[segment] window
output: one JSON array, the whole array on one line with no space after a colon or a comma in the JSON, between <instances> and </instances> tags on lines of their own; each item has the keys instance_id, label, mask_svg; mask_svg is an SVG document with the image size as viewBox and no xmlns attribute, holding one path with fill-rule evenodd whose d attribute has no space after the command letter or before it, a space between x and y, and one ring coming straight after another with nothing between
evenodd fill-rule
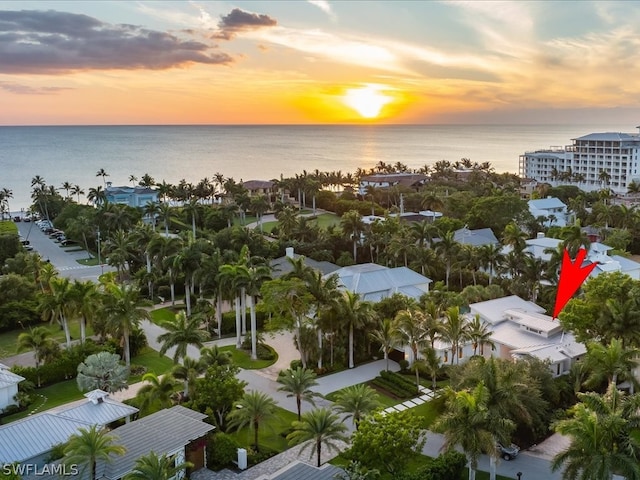
<instances>
[{"instance_id":1,"label":"window","mask_svg":"<svg viewBox=\"0 0 640 480\"><path fill-rule=\"evenodd\" d=\"M447 363L448 361L448 351L445 351L444 354L444 363Z\"/></svg>"}]
</instances>

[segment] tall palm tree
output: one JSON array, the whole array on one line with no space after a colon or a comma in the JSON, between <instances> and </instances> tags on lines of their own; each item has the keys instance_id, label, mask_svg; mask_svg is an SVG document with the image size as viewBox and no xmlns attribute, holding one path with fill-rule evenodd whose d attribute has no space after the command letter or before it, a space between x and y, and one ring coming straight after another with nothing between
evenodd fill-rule
<instances>
[{"instance_id":1,"label":"tall palm tree","mask_svg":"<svg viewBox=\"0 0 640 480\"><path fill-rule=\"evenodd\" d=\"M489 284L491 285L498 266L503 258L502 249L502 245L492 244L488 244L480 247L479 250L480 257L483 267L489 269Z\"/></svg>"},{"instance_id":2,"label":"tall palm tree","mask_svg":"<svg viewBox=\"0 0 640 480\"><path fill-rule=\"evenodd\" d=\"M640 354L640 350L635 348L624 348L622 341L614 337L607 346L594 342L587 344L587 351L586 364L590 373L586 381L586 385L592 387L596 387L606 379L608 383L617 386L619 378L631 381L632 389L638 385L638 383L633 372L638 365L638 357Z\"/></svg>"},{"instance_id":3,"label":"tall palm tree","mask_svg":"<svg viewBox=\"0 0 640 480\"><path fill-rule=\"evenodd\" d=\"M200 320L196 316L188 318L183 310L175 315L175 322L164 322L162 326L168 331L158 336L158 341L163 343L159 352L162 356L171 348L175 347L175 351L173 357L174 362L178 363L181 357L184 359L187 355L188 346L193 345L201 349L204 345L204 341L208 340L208 333L200 329Z\"/></svg>"},{"instance_id":4,"label":"tall palm tree","mask_svg":"<svg viewBox=\"0 0 640 480\"><path fill-rule=\"evenodd\" d=\"M341 390L334 402L334 405L337 411L347 415L345 418L351 417L357 430L361 419L365 415L373 412L381 406L378 395L375 390L364 384L359 384Z\"/></svg>"},{"instance_id":5,"label":"tall palm tree","mask_svg":"<svg viewBox=\"0 0 640 480\"><path fill-rule=\"evenodd\" d=\"M78 185L76 184L71 187L70 193L73 195L76 195L78 205L80 202L80 195L84 195L85 194L84 190Z\"/></svg>"},{"instance_id":6,"label":"tall palm tree","mask_svg":"<svg viewBox=\"0 0 640 480\"><path fill-rule=\"evenodd\" d=\"M237 408L229 413L228 418L230 428L242 429L247 426L254 431L254 449L259 453L259 428L260 424L271 419L275 416L276 402L266 394L258 391L253 390L245 393L243 397L237 404Z\"/></svg>"},{"instance_id":7,"label":"tall palm tree","mask_svg":"<svg viewBox=\"0 0 640 480\"><path fill-rule=\"evenodd\" d=\"M172 269L176 272L181 272L184 276L186 314L189 318L191 315L191 296L194 285L194 279L202 260L202 252L199 245L195 242L191 241L172 257Z\"/></svg>"},{"instance_id":8,"label":"tall palm tree","mask_svg":"<svg viewBox=\"0 0 640 480\"><path fill-rule=\"evenodd\" d=\"M473 346L473 355L476 355L478 347L480 347L480 355L484 355L484 345L489 346L493 349L495 349L495 345L491 338L492 332L487 324L481 320L480 316L477 313L467 325L467 335Z\"/></svg>"},{"instance_id":9,"label":"tall palm tree","mask_svg":"<svg viewBox=\"0 0 640 480\"><path fill-rule=\"evenodd\" d=\"M124 359L127 366L131 365L130 347L129 343L131 331L138 326L141 320L150 318L149 312L145 309L138 306L140 295L139 289L133 285L121 284L108 282L105 287L107 293L104 310L108 323L112 326L117 335L122 337L124 345Z\"/></svg>"},{"instance_id":10,"label":"tall palm tree","mask_svg":"<svg viewBox=\"0 0 640 480\"><path fill-rule=\"evenodd\" d=\"M317 385L316 374L311 370L298 367L299 368L283 370L278 377L277 382L281 384L277 391L283 391L288 393L286 397L295 397L297 406L298 418L299 422L301 418L301 405L303 400L315 406L313 398L320 395L310 389Z\"/></svg>"},{"instance_id":11,"label":"tall palm tree","mask_svg":"<svg viewBox=\"0 0 640 480\"><path fill-rule=\"evenodd\" d=\"M469 462L469 480L475 480L478 461L480 454L487 453L493 458L497 457L496 441L503 440L514 425L508 420L493 417L487 408L488 394L487 390L483 383L479 383L472 391L464 390L456 392L448 388L447 393L447 408L444 414L436 420L433 430L444 433L444 440L443 449L449 450L458 445L462 448Z\"/></svg>"},{"instance_id":12,"label":"tall palm tree","mask_svg":"<svg viewBox=\"0 0 640 480\"><path fill-rule=\"evenodd\" d=\"M339 299L338 310L342 320L349 330L349 368L354 368L354 329L363 327L374 320L374 311L371 303L362 300L361 296L357 293L346 290Z\"/></svg>"},{"instance_id":13,"label":"tall palm tree","mask_svg":"<svg viewBox=\"0 0 640 480\"><path fill-rule=\"evenodd\" d=\"M436 244L435 249L445 259L445 283L448 289L449 287L449 279L452 265L458 252L460 249L460 244L454 240L454 232L450 231L441 235L440 241Z\"/></svg>"},{"instance_id":14,"label":"tall palm tree","mask_svg":"<svg viewBox=\"0 0 640 480\"><path fill-rule=\"evenodd\" d=\"M347 441L347 436L345 435L346 427L338 415L334 413L328 408L319 408L306 413L302 417L301 421L297 421L293 422L293 431L287 437L290 445L295 445L312 440L313 441L304 446L301 452L310 446L314 448L317 456L317 466L320 467L322 447L324 445L330 450L337 450L336 441ZM315 451L311 450L311 457Z\"/></svg>"},{"instance_id":15,"label":"tall palm tree","mask_svg":"<svg viewBox=\"0 0 640 480\"><path fill-rule=\"evenodd\" d=\"M251 357L253 360L257 360L257 329L256 306L256 299L260 292L260 288L263 282L271 278L271 272L269 266L252 266L247 268L245 291L249 301L250 317L251 345Z\"/></svg>"},{"instance_id":16,"label":"tall palm tree","mask_svg":"<svg viewBox=\"0 0 640 480\"><path fill-rule=\"evenodd\" d=\"M46 293L41 297L39 306L44 318L60 324L64 331L65 335L67 348L71 348L71 340L68 321L74 312L72 285L68 278L54 277L49 282L50 291Z\"/></svg>"},{"instance_id":17,"label":"tall palm tree","mask_svg":"<svg viewBox=\"0 0 640 480\"><path fill-rule=\"evenodd\" d=\"M59 348L58 343L50 337L51 333L48 329L42 326L30 328L29 332L24 332L19 335L17 341L17 349L18 353L27 350L34 350L35 367L37 375L37 386L41 387L40 374L40 368L41 362L45 360L50 354Z\"/></svg>"},{"instance_id":18,"label":"tall palm tree","mask_svg":"<svg viewBox=\"0 0 640 480\"><path fill-rule=\"evenodd\" d=\"M420 386L419 377L419 369L417 364L419 351L424 348L428 337L428 332L425 326L425 316L423 312L416 308L408 310L402 310L395 316L393 327L397 340L399 344L408 346L412 353L412 362L416 375L416 387L418 390Z\"/></svg>"},{"instance_id":19,"label":"tall palm tree","mask_svg":"<svg viewBox=\"0 0 640 480\"><path fill-rule=\"evenodd\" d=\"M84 281L75 280L71 288L72 290L71 294L73 306L73 310L79 315L80 321L80 340L83 345L86 338L86 328L87 322L91 322L95 316L100 305L100 296L96 287L96 284L90 281Z\"/></svg>"},{"instance_id":20,"label":"tall palm tree","mask_svg":"<svg viewBox=\"0 0 640 480\"><path fill-rule=\"evenodd\" d=\"M362 220L362 216L354 209L343 214L341 218L340 224L344 235L352 240L353 244L353 258L355 263L357 263L357 245L360 240L361 235L365 232L365 226Z\"/></svg>"},{"instance_id":21,"label":"tall palm tree","mask_svg":"<svg viewBox=\"0 0 640 480\"><path fill-rule=\"evenodd\" d=\"M337 306L336 298L339 298L338 279L337 275L331 275L325 278L320 271L311 269L307 267L301 278L306 282L309 292L315 300L314 311L318 337L318 367L320 370L323 366L323 326L326 326L323 321L333 308ZM292 263L298 263L295 259Z\"/></svg>"},{"instance_id":22,"label":"tall palm tree","mask_svg":"<svg viewBox=\"0 0 640 480\"><path fill-rule=\"evenodd\" d=\"M197 360L187 356L183 358L182 364L176 364L171 373L176 380L182 380L184 383L184 387L183 394L186 398L193 399L195 394L196 383L199 376L205 373L207 366L202 360Z\"/></svg>"},{"instance_id":23,"label":"tall palm tree","mask_svg":"<svg viewBox=\"0 0 640 480\"><path fill-rule=\"evenodd\" d=\"M64 464L70 466L82 466L78 473L84 478L86 474L90 480L96 479L96 465L97 461L110 462L114 460L113 456L126 454L126 449L122 446L116 444L116 437L107 430L97 425L93 425L88 428L80 428L77 433L71 436L67 442L64 449Z\"/></svg>"},{"instance_id":24,"label":"tall palm tree","mask_svg":"<svg viewBox=\"0 0 640 480\"><path fill-rule=\"evenodd\" d=\"M451 307L446 310L444 321L442 325L441 338L451 345L451 356L450 363L453 364L454 356L456 360L456 364L459 363L460 353L459 355L460 343L468 339L468 327L466 319L463 315L461 315L458 307Z\"/></svg>"},{"instance_id":25,"label":"tall palm tree","mask_svg":"<svg viewBox=\"0 0 640 480\"><path fill-rule=\"evenodd\" d=\"M241 265L225 264L220 267L219 274L219 279L223 290L226 294L225 297L229 298L233 298L236 315L236 347L241 348L241 319L240 310L241 306L240 297L239 279L247 270L245 266Z\"/></svg>"},{"instance_id":26,"label":"tall palm tree","mask_svg":"<svg viewBox=\"0 0 640 480\"><path fill-rule=\"evenodd\" d=\"M106 184L105 177L110 175L104 170L106 169L102 168L101 168L97 171L96 176L100 176L102 177L104 186L106 187Z\"/></svg>"},{"instance_id":27,"label":"tall palm tree","mask_svg":"<svg viewBox=\"0 0 640 480\"><path fill-rule=\"evenodd\" d=\"M380 351L383 353L386 364L386 370L389 371L389 363L388 354L394 349L397 344L397 337L394 329L393 322L389 319L386 318L379 322L378 329L377 329L370 333L370 338L374 341L380 344Z\"/></svg>"},{"instance_id":28,"label":"tall palm tree","mask_svg":"<svg viewBox=\"0 0 640 480\"><path fill-rule=\"evenodd\" d=\"M173 399L175 396L175 390L178 384L175 378L170 375L164 375L158 376L152 372L148 372L142 376L142 381L147 383L140 388L136 396L141 398L141 409L150 413L154 409L158 410L170 407L173 403Z\"/></svg>"},{"instance_id":29,"label":"tall palm tree","mask_svg":"<svg viewBox=\"0 0 640 480\"><path fill-rule=\"evenodd\" d=\"M563 478L574 480L611 480L614 474L621 475L628 479L640 479L640 443L635 436L635 432L640 424L640 395L626 396L616 388L615 384L611 383L605 395L600 395L591 392L578 394L581 401L570 410L571 418L559 421L555 426L555 430L571 439L569 447L555 456L550 464L553 472L564 466Z\"/></svg>"},{"instance_id":30,"label":"tall palm tree","mask_svg":"<svg viewBox=\"0 0 640 480\"><path fill-rule=\"evenodd\" d=\"M193 464L189 462L183 462L176 465L175 460L175 456L168 456L166 453L159 456L152 450L150 453L137 459L132 471L125 476L123 480L168 480L178 478L184 470L193 467Z\"/></svg>"}]
</instances>

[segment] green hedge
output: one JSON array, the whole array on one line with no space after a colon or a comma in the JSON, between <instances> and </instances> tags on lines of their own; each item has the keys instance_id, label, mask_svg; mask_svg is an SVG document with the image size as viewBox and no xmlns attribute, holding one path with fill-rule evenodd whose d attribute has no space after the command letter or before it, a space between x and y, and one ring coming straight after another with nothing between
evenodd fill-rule
<instances>
[{"instance_id":1,"label":"green hedge","mask_svg":"<svg viewBox=\"0 0 640 480\"><path fill-rule=\"evenodd\" d=\"M414 392L416 391L416 386L414 382L403 376L393 372L387 371L381 371L380 376L387 381L395 385L400 388L405 388L410 390Z\"/></svg>"},{"instance_id":2,"label":"green hedge","mask_svg":"<svg viewBox=\"0 0 640 480\"><path fill-rule=\"evenodd\" d=\"M428 464L419 468L416 472L410 473L402 473L396 480L445 480L458 479L462 478L463 472L467 463L465 455L456 451L448 451L435 458Z\"/></svg>"},{"instance_id":3,"label":"green hedge","mask_svg":"<svg viewBox=\"0 0 640 480\"><path fill-rule=\"evenodd\" d=\"M228 312L223 313L222 318L222 335L230 334L235 332L236 327L235 316L235 309L234 311ZM258 329L262 329L267 318L266 312L256 311L256 321ZM246 318L247 326L249 330L250 324L250 314L249 309L247 309ZM214 320L211 325L215 328L217 328L217 324Z\"/></svg>"},{"instance_id":4,"label":"green hedge","mask_svg":"<svg viewBox=\"0 0 640 480\"><path fill-rule=\"evenodd\" d=\"M415 388L410 391L403 387L399 387L391 382L380 377L376 377L371 383L376 386L388 392L397 397L402 399L414 397L416 394Z\"/></svg>"}]
</instances>

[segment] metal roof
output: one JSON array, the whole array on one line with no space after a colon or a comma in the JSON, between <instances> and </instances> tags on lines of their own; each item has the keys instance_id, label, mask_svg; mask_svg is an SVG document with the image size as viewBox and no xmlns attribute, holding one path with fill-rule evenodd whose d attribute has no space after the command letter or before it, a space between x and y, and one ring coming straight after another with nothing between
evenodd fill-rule
<instances>
[{"instance_id":1,"label":"metal roof","mask_svg":"<svg viewBox=\"0 0 640 480\"><path fill-rule=\"evenodd\" d=\"M471 230L465 227L454 232L454 240L459 243L465 245L477 246L492 245L498 245L499 242L492 230L489 228Z\"/></svg>"},{"instance_id":2,"label":"metal roof","mask_svg":"<svg viewBox=\"0 0 640 480\"><path fill-rule=\"evenodd\" d=\"M340 473L344 473L344 471L338 467L330 464L326 464L319 468L299 461L295 461L270 477L270 480L333 480Z\"/></svg>"},{"instance_id":3,"label":"metal roof","mask_svg":"<svg viewBox=\"0 0 640 480\"><path fill-rule=\"evenodd\" d=\"M633 141L637 142L640 141L640 137L636 134L631 134L615 132L607 132L603 133L594 133L588 134L584 136L573 139L572 140L586 141L590 140L595 141Z\"/></svg>"},{"instance_id":4,"label":"metal roof","mask_svg":"<svg viewBox=\"0 0 640 480\"><path fill-rule=\"evenodd\" d=\"M0 388L3 388L14 385L26 379L25 378L10 371L8 367L0 363Z\"/></svg>"},{"instance_id":5,"label":"metal roof","mask_svg":"<svg viewBox=\"0 0 640 480\"><path fill-rule=\"evenodd\" d=\"M332 274L338 275L340 285L347 290L361 295L367 300L376 301L396 293L403 293L414 298L418 298L427 291L427 286L432 280L406 267L391 268L371 263L343 267Z\"/></svg>"},{"instance_id":6,"label":"metal roof","mask_svg":"<svg viewBox=\"0 0 640 480\"><path fill-rule=\"evenodd\" d=\"M172 453L182 448L192 441L202 437L216 427L201 421L207 416L180 406L174 406L125 425L113 430L112 434L116 437L115 443L126 447L126 453L121 456L114 456L111 463L98 462L96 478L119 479L132 470L136 460L152 451L159 455Z\"/></svg>"},{"instance_id":7,"label":"metal roof","mask_svg":"<svg viewBox=\"0 0 640 480\"><path fill-rule=\"evenodd\" d=\"M95 404L91 401L89 401L77 406L57 413L57 416L83 422L83 423L105 425L134 414L139 411L137 408L109 399L105 399Z\"/></svg>"},{"instance_id":8,"label":"metal roof","mask_svg":"<svg viewBox=\"0 0 640 480\"><path fill-rule=\"evenodd\" d=\"M56 414L44 412L0 427L0 463L6 463L21 462L37 456L50 450L54 445L66 442L71 435L77 433L78 429L90 427L92 423L60 417Z\"/></svg>"},{"instance_id":9,"label":"metal roof","mask_svg":"<svg viewBox=\"0 0 640 480\"><path fill-rule=\"evenodd\" d=\"M274 278L279 278L293 271L293 266L286 255L275 259L270 262L270 266L273 270L272 274ZM339 266L327 261L317 261L307 257L303 257L305 265L319 271L324 275L331 273L339 269ZM300 255L294 254L294 259L300 258Z\"/></svg>"},{"instance_id":10,"label":"metal roof","mask_svg":"<svg viewBox=\"0 0 640 480\"><path fill-rule=\"evenodd\" d=\"M566 209L566 205L562 201L555 197L540 199L528 200L528 206L535 209L542 210L554 209L561 208Z\"/></svg>"},{"instance_id":11,"label":"metal roof","mask_svg":"<svg viewBox=\"0 0 640 480\"><path fill-rule=\"evenodd\" d=\"M493 324L506 320L505 310L516 309L523 311L535 313L544 313L545 309L532 302L527 301L515 295L509 296L481 302L473 303L469 305L472 314L478 314L486 321Z\"/></svg>"}]
</instances>

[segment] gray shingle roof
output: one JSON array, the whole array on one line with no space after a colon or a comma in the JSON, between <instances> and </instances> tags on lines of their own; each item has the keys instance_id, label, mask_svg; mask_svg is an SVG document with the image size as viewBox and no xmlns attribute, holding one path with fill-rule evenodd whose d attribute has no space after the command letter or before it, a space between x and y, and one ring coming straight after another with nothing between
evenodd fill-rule
<instances>
[{"instance_id":1,"label":"gray shingle roof","mask_svg":"<svg viewBox=\"0 0 640 480\"><path fill-rule=\"evenodd\" d=\"M207 416L180 406L175 406L170 409L166 409L115 429L112 433L116 438L116 443L126 448L126 453L122 456L114 457L112 463L99 462L97 468L97 474L96 478L119 479L132 470L136 460L152 451L159 455L172 453L187 445L191 441L202 437L216 427L201 421Z\"/></svg>"}]
</instances>

